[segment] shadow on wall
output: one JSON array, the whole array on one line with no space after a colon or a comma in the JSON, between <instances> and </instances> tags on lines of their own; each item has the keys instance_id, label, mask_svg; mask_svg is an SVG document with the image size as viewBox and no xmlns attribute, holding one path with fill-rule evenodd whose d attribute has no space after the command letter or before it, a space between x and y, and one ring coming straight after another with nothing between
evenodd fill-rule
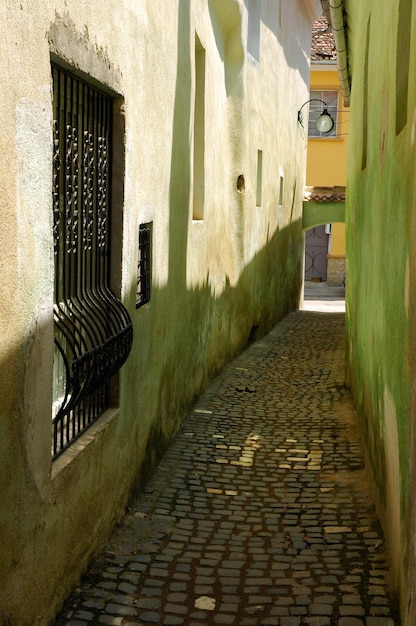
<instances>
[{"instance_id":1,"label":"shadow on wall","mask_svg":"<svg viewBox=\"0 0 416 626\"><path fill-rule=\"evenodd\" d=\"M178 12L178 44L176 89L174 108L169 197L170 204L169 235L169 278L168 289L173 288L170 305L173 313L179 302L175 296L176 287L182 289L186 282L186 259L188 224L188 209L190 205L191 161L190 141L184 141L184 137L191 137L191 102L190 98L192 74L190 40L190 13L191 3L187 0L180 0Z\"/></svg>"},{"instance_id":2,"label":"shadow on wall","mask_svg":"<svg viewBox=\"0 0 416 626\"><path fill-rule=\"evenodd\" d=\"M305 54L300 58L299 55L290 55L288 47L283 40L286 35L285 31L282 27L282 13L285 12L293 11L293 23L297 22L296 17L297 8L295 3L288 3L281 0L274 2L264 3L257 0L244 0L248 11L253 11L253 5L259 4L260 6L258 13L260 19L264 26L268 28L282 45L282 49L285 56L288 67L296 70L304 79L305 85L309 85L309 73L310 69L308 61L310 50L304 50ZM308 25L308 32L311 32L311 25ZM287 23L286 15L283 20Z\"/></svg>"},{"instance_id":3,"label":"shadow on wall","mask_svg":"<svg viewBox=\"0 0 416 626\"><path fill-rule=\"evenodd\" d=\"M169 260L167 285L160 289L153 285L151 302L133 314L134 344L130 361L138 359L124 369L122 396L126 404L126 414L136 416L133 426L137 439L146 441L146 451L139 474L139 482L147 477L182 424L182 420L210 379L238 352L244 349L249 341L256 339L270 330L282 317L299 306L302 280L303 252L302 224L300 219L273 235L264 247L243 270L235 287L231 287L228 279L220 297L213 296L208 274L202 287L188 288L186 280L190 196L193 155L189 141L183 140L191 135L192 112L190 99L193 55L189 34L191 23L190 4L188 0L179 0L178 58L174 112L169 195ZM217 45L223 59L230 50L230 37L241 30L241 15L237 2L224 4L221 0L210 0L209 7ZM228 90L240 88L236 83L239 66L235 64L238 54L231 64L231 71L225 78ZM243 241L244 213L240 210L238 230ZM298 195L294 186L292 212ZM131 284L131 298L136 291L136 284ZM230 26L225 33L218 24ZM140 416L147 416L145 427Z\"/></svg>"},{"instance_id":4,"label":"shadow on wall","mask_svg":"<svg viewBox=\"0 0 416 626\"><path fill-rule=\"evenodd\" d=\"M178 58L170 182L169 255L168 284L159 290L154 284L150 303L131 313L134 327L133 349L120 374L120 412L108 427L91 440L68 472L62 472L52 486L49 473L44 471L44 484L38 484L36 460L30 458L26 439L41 421L41 429L33 433L38 457L45 456L44 465L50 465L50 409L34 423L19 396L23 389L25 353L34 359L32 337L22 338L23 350L8 354L2 370L12 367L17 385L12 389L7 388L8 398L0 423L0 455L4 462L0 483L2 495L2 514L0 595L9 601L7 612L15 611L11 623L19 623L19 615L41 615L46 624L86 567L91 556L101 548L131 494L153 469L171 439L180 428L184 417L208 382L233 356L269 330L289 312L298 308L302 281L303 239L301 219L275 233L242 271L234 288L228 282L219 297L212 294L208 274L202 287L187 289L186 266L192 154L186 138L190 136L191 106L189 95L191 89L190 0L179 0ZM53 344L51 320L44 320L44 328L36 328L40 337L49 332ZM129 302L133 304L137 285L131 282ZM228 78L230 89L234 84L235 64ZM0 623L7 624L7 618L0 615Z\"/></svg>"},{"instance_id":5,"label":"shadow on wall","mask_svg":"<svg viewBox=\"0 0 416 626\"><path fill-rule=\"evenodd\" d=\"M244 48L241 36L242 32L241 21L242 17L239 5L237 1L226 3L221 0L210 0L208 5L215 38L219 54L224 64L226 90L227 96L231 93L244 61Z\"/></svg>"},{"instance_id":6,"label":"shadow on wall","mask_svg":"<svg viewBox=\"0 0 416 626\"><path fill-rule=\"evenodd\" d=\"M0 485L2 492L2 515L0 593L18 608L10 623L17 623L20 615L42 614L43 623L48 623L87 566L91 557L101 549L115 523L140 483L145 481L181 426L185 416L210 379L236 354L271 329L282 317L299 306L303 248L301 220L276 233L243 270L235 287L228 284L218 298L212 294L208 275L202 287L187 289L182 271L170 273L169 285L160 289L154 286L150 303L132 313L135 341L130 357L121 372L120 410L118 417L96 435L86 430L86 437L90 442L68 472L64 472L51 485L49 473L45 473L45 485L36 487L35 475L39 470L30 458L27 439L21 434L34 428L29 413L16 413L15 393L11 395L10 409L0 422L0 453L4 462ZM45 464L50 462L51 428L49 411L43 418L41 431L33 434L45 452ZM8 354L9 362L21 362L22 353ZM50 330L50 323L45 319L45 328L36 329L41 335ZM32 338L26 337L27 352L32 345ZM131 285L131 297L136 293L136 283ZM79 525L80 510L83 515L83 523ZM180 245L187 246L185 237Z\"/></svg>"},{"instance_id":7,"label":"shadow on wall","mask_svg":"<svg viewBox=\"0 0 416 626\"><path fill-rule=\"evenodd\" d=\"M212 377L236 354L246 348L249 342L260 338L288 313L298 308L302 281L303 241L300 220L289 227L274 234L268 243L243 270L237 283L233 288L228 282L220 296L213 296L208 275L202 287L187 289L184 282L177 283L172 276L167 286L161 289L153 288L151 302L133 316L135 343L132 353L138 357L131 368L126 367L122 382L126 392L123 396L129 407L126 414L137 414L134 427L137 431L137 437L144 437L140 433L141 415L150 417L146 454L141 468L141 479L149 475L171 439L180 428L184 417Z\"/></svg>"}]
</instances>

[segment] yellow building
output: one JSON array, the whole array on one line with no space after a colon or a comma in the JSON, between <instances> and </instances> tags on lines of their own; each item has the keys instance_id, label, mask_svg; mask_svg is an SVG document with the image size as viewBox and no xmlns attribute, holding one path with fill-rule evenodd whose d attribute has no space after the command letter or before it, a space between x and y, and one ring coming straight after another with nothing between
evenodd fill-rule
<instances>
[{"instance_id":1,"label":"yellow building","mask_svg":"<svg viewBox=\"0 0 416 626\"><path fill-rule=\"evenodd\" d=\"M344 107L336 64L336 52L332 33L324 17L314 23L312 36L310 86L309 121L308 132L308 147L306 185L309 189L314 188L318 198L319 190L326 196L330 188L345 188L349 110ZM343 285L345 277L345 223L323 224L307 231L305 251L305 279L317 277L331 285ZM328 106L328 111L335 121L333 130L327 134L321 133L317 130L315 123L324 106L319 100L324 101Z\"/></svg>"}]
</instances>

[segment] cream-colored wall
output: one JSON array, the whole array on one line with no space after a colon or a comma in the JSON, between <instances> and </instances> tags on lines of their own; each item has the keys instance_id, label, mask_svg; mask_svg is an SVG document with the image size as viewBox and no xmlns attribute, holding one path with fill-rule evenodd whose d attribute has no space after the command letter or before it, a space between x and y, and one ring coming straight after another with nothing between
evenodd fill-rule
<instances>
[{"instance_id":1,"label":"cream-colored wall","mask_svg":"<svg viewBox=\"0 0 416 626\"><path fill-rule=\"evenodd\" d=\"M182 423L182 419L210 377L253 336L266 332L276 321L299 304L303 247L301 217L306 155L295 112L308 97L310 36L315 2L262 2L260 59L247 54L247 14L244 0L168 0L115 1L22 0L18 3L0 3L0 21L8 26L1 41L0 190L2 225L0 236L1 281L0 454L2 465L0 476L0 575L1 619L22 626L52 624L55 612L123 512L134 488L144 477ZM119 145L115 159L125 159L125 180L117 180L117 209L123 216L120 295L132 318L135 339L130 357L120 373L120 407L108 412L52 465L50 454L53 341L53 255L51 185L52 159L51 52L120 96L115 105L118 124L125 124L124 147ZM192 221L194 69L195 32L206 52L205 220ZM150 303L135 310L138 224L153 221L152 296ZM257 150L263 150L262 206L256 206ZM245 191L236 189L240 173L245 177ZM281 176L284 182L283 202L279 201Z\"/></svg>"}]
</instances>

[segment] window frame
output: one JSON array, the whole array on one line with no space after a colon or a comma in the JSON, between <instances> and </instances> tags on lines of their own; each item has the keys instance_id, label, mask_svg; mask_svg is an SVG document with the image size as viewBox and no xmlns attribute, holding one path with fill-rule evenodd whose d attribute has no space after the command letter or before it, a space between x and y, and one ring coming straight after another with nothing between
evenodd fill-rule
<instances>
[{"instance_id":1,"label":"window frame","mask_svg":"<svg viewBox=\"0 0 416 626\"><path fill-rule=\"evenodd\" d=\"M152 261L152 238L153 222L140 224L138 238L138 263L137 278L136 301L136 309L141 307L150 302L151 296Z\"/></svg>"},{"instance_id":2,"label":"window frame","mask_svg":"<svg viewBox=\"0 0 416 626\"><path fill-rule=\"evenodd\" d=\"M53 378L52 421L52 456L54 460L116 402L110 381L128 357L132 343L132 326L129 314L110 286L113 263L111 241L113 233L112 182L114 107L115 97L88 77L84 77L51 59L54 128L52 177L54 262L54 332L55 352Z\"/></svg>"},{"instance_id":3,"label":"window frame","mask_svg":"<svg viewBox=\"0 0 416 626\"><path fill-rule=\"evenodd\" d=\"M335 89L311 89L310 92L309 115L308 126L308 139L327 138L336 138L338 135L339 90ZM320 132L316 127L316 121L323 111L323 108L326 108L331 116L334 120L334 128L328 133ZM321 102L316 101L321 99ZM322 103L325 102L327 106Z\"/></svg>"}]
</instances>

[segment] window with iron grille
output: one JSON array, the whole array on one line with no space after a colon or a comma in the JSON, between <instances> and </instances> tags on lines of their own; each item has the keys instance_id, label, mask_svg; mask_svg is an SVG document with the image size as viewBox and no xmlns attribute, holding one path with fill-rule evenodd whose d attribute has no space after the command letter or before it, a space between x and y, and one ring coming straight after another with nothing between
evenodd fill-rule
<instances>
[{"instance_id":1,"label":"window with iron grille","mask_svg":"<svg viewBox=\"0 0 416 626\"><path fill-rule=\"evenodd\" d=\"M110 379L120 368L127 358L132 345L132 326L128 312L110 289L110 234L111 216L110 195L112 98L54 63L52 67L54 128L53 159L53 224L55 271L54 310L54 335L55 347L53 393L53 438L52 453L55 458L110 407Z\"/></svg>"},{"instance_id":2,"label":"window with iron grille","mask_svg":"<svg viewBox=\"0 0 416 626\"><path fill-rule=\"evenodd\" d=\"M309 113L308 136L312 138L323 137L332 137L337 136L338 116L338 91L334 90L310 90L310 96L311 100L309 107ZM318 130L316 126L316 122L319 116L322 114L324 105L316 100L316 98L326 103L328 112L335 122L331 131L327 133L323 133Z\"/></svg>"},{"instance_id":3,"label":"window with iron grille","mask_svg":"<svg viewBox=\"0 0 416 626\"><path fill-rule=\"evenodd\" d=\"M137 281L136 308L137 308L149 302L151 293L151 232L152 224L141 224L139 228L138 259L138 274Z\"/></svg>"}]
</instances>

